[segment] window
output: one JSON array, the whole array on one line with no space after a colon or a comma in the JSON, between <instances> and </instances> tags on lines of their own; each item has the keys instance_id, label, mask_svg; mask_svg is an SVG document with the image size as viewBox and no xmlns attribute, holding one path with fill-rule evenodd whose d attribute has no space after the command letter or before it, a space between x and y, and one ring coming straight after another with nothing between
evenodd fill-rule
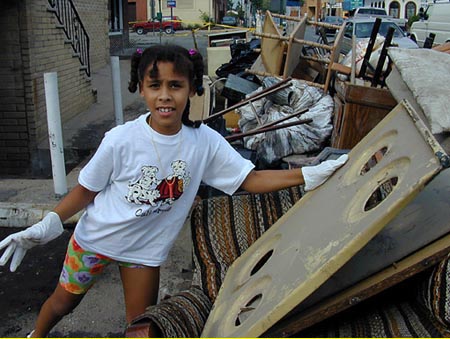
<instances>
[{"instance_id":1,"label":"window","mask_svg":"<svg viewBox=\"0 0 450 339\"><path fill-rule=\"evenodd\" d=\"M122 4L122 0L110 0L109 3L109 24L110 34L113 33L122 33L123 31L123 17Z\"/></svg>"},{"instance_id":2,"label":"window","mask_svg":"<svg viewBox=\"0 0 450 339\"><path fill-rule=\"evenodd\" d=\"M400 7L398 2L395 1L391 3L389 7L389 15L395 18L399 18L400 14L400 10L399 9Z\"/></svg>"},{"instance_id":3,"label":"window","mask_svg":"<svg viewBox=\"0 0 450 339\"><path fill-rule=\"evenodd\" d=\"M416 10L417 8L415 3L413 2L408 2L405 7L405 18L408 19L416 14Z\"/></svg>"},{"instance_id":4,"label":"window","mask_svg":"<svg viewBox=\"0 0 450 339\"><path fill-rule=\"evenodd\" d=\"M352 38L353 32L353 23L347 23L346 28L345 26L344 36L351 38Z\"/></svg>"},{"instance_id":5,"label":"window","mask_svg":"<svg viewBox=\"0 0 450 339\"><path fill-rule=\"evenodd\" d=\"M355 34L357 38L367 38L371 36L372 29L373 29L374 24L373 22L371 23L360 23L356 24Z\"/></svg>"}]
</instances>

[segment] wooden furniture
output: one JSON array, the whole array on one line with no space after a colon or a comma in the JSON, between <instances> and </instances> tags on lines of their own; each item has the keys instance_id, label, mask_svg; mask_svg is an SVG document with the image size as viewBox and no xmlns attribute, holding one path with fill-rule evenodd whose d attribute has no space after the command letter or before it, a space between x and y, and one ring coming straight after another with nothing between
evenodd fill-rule
<instances>
[{"instance_id":1,"label":"wooden furniture","mask_svg":"<svg viewBox=\"0 0 450 339\"><path fill-rule=\"evenodd\" d=\"M351 149L391 111L395 107L397 103L388 89L371 87L369 83L365 87L365 83L357 84L351 84L348 82L336 81L335 87L336 93L334 97L335 106L334 113L334 126L331 141L331 146L335 148L344 149Z\"/></svg>"},{"instance_id":2,"label":"wooden furniture","mask_svg":"<svg viewBox=\"0 0 450 339\"><path fill-rule=\"evenodd\" d=\"M343 29L345 25L339 26L324 23L320 23L308 21L306 17L293 17L272 13L267 10L263 28L263 33L254 33L254 35L261 38L261 57L248 72L260 76L278 76L284 79L291 77L294 72L301 61L305 60L319 63L325 72L325 78L323 83L305 81L308 85L322 88L327 94L330 83L333 70L332 65L338 62L340 51L340 47L343 36ZM306 40L304 38L307 25L318 25L338 29L338 33L332 45L323 44ZM281 33L274 21L272 17L276 17L297 22L293 32L286 36ZM321 49L327 53L327 57L321 58L303 55L302 50L304 46L313 46Z\"/></svg>"}]
</instances>

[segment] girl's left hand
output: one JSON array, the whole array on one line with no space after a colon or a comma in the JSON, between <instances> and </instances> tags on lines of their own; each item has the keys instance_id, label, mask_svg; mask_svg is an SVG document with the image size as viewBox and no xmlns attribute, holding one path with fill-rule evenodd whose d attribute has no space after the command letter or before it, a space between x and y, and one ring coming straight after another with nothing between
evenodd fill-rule
<instances>
[{"instance_id":1,"label":"girl's left hand","mask_svg":"<svg viewBox=\"0 0 450 339\"><path fill-rule=\"evenodd\" d=\"M318 165L314 166L308 166L302 167L302 171L305 183L305 191L310 191L316 188L325 182L337 169L345 164L348 159L348 155L344 154L335 160L328 160L323 162Z\"/></svg>"}]
</instances>

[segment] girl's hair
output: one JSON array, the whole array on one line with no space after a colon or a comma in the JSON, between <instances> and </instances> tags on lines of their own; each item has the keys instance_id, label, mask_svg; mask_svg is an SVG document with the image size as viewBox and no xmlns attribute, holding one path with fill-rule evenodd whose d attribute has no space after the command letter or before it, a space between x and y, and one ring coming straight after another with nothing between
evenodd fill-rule
<instances>
[{"instance_id":1,"label":"girl's hair","mask_svg":"<svg viewBox=\"0 0 450 339\"><path fill-rule=\"evenodd\" d=\"M175 72L180 75L185 76L189 79L191 88L194 88L197 95L201 96L204 92L203 83L203 76L204 68L203 59L200 53L194 49L189 50L177 45L166 44L164 45L156 45L146 48L143 52L140 48L132 55L131 62L130 80L128 88L130 92L134 93L137 89L140 81L143 81L147 67L152 65L149 71L150 77L154 78L158 76L157 62L161 61L173 63ZM191 126L197 128L201 125L201 121L194 122L189 119L190 103L189 98L187 104L182 116L182 123L187 126Z\"/></svg>"}]
</instances>

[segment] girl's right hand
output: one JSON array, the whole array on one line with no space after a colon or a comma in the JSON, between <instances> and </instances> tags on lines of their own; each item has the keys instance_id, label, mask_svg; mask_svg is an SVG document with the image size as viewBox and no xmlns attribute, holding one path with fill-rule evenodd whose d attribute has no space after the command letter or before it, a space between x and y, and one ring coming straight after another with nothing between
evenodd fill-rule
<instances>
[{"instance_id":1,"label":"girl's right hand","mask_svg":"<svg viewBox=\"0 0 450 339\"><path fill-rule=\"evenodd\" d=\"M0 260L0 266L4 266L11 256L13 256L11 262L10 271L14 272L20 264L27 250L37 245L43 245L56 238L63 232L63 226L60 217L54 212L50 212L39 222L23 231L10 235L2 241L0 243L0 250L6 248Z\"/></svg>"}]
</instances>

